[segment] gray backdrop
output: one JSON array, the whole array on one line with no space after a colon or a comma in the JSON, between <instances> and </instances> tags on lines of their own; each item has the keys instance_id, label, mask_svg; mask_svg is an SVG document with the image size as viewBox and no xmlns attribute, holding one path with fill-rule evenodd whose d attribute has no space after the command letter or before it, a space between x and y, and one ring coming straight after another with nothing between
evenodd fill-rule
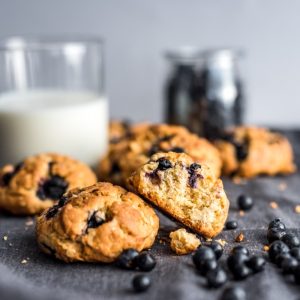
<instances>
[{"instance_id":1,"label":"gray backdrop","mask_svg":"<svg viewBox=\"0 0 300 300\"><path fill-rule=\"evenodd\" d=\"M146 120L158 121L162 119L162 86L167 73L167 65L162 55L166 49L184 45L196 45L202 48L225 46L243 47L248 53L243 65L244 75L247 80L248 104L247 118L249 122L289 126L300 125L299 113L300 109L299 89L300 73L300 42L299 38L300 18L300 1L294 0L285 1L280 0L147 0L35 0L0 0L0 36L14 34L57 34L74 33L100 35L106 39L106 64L107 90L111 103L111 112L114 117L127 116L135 120Z\"/></svg>"}]
</instances>

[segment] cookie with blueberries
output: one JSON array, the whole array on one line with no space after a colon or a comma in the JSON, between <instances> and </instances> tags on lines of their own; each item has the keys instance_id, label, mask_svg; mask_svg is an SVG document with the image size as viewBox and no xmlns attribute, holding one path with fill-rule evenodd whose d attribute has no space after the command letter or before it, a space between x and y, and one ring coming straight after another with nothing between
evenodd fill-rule
<instances>
[{"instance_id":1,"label":"cookie with blueberries","mask_svg":"<svg viewBox=\"0 0 300 300\"><path fill-rule=\"evenodd\" d=\"M293 149L287 138L280 134L276 133L264 128L242 126L234 128L225 135L223 139L216 142L216 145L220 152L223 164L223 175L234 175L239 177L250 178L262 174L264 174L272 176L278 174L289 174L295 172L296 167L293 161L294 160Z\"/></svg>"},{"instance_id":2,"label":"cookie with blueberries","mask_svg":"<svg viewBox=\"0 0 300 300\"><path fill-rule=\"evenodd\" d=\"M181 126L168 125L164 124L154 124L135 131L128 139L110 148L108 154L101 161L99 165L99 170L100 178L125 185L127 178L139 167L148 161L153 154L160 152L164 152L185 153L189 155L199 163L203 162L209 165L216 177L220 176L221 166L221 161L218 150L209 142L205 139L199 137L191 133L185 128Z\"/></svg>"},{"instance_id":3,"label":"cookie with blueberries","mask_svg":"<svg viewBox=\"0 0 300 300\"><path fill-rule=\"evenodd\" d=\"M134 249L138 251L151 247L157 234L159 226L159 220L153 209L149 206L138 196L118 186L115 186L109 183L99 182L94 185L84 188L79 188L71 190L61 198L58 204L47 210L37 219L37 238L39 245L44 252L53 255L57 258L67 262L77 261L96 262L111 262L117 259L122 252L127 249Z\"/></svg>"},{"instance_id":4,"label":"cookie with blueberries","mask_svg":"<svg viewBox=\"0 0 300 300\"><path fill-rule=\"evenodd\" d=\"M19 215L30 215L37 214L50 207L59 200L62 195L69 190L76 187L84 187L93 184L97 181L95 174L87 165L67 156L51 153L46 153L28 157L22 162L15 166L11 165L7 165L0 169L0 208L11 213Z\"/></svg>"},{"instance_id":5,"label":"cookie with blueberries","mask_svg":"<svg viewBox=\"0 0 300 300\"><path fill-rule=\"evenodd\" d=\"M152 156L148 162L137 169L129 179L128 183L135 191L173 217L187 226L206 237L213 237L220 233L224 226L228 214L229 202L223 188L223 184L221 180L216 178L210 167L205 164L199 164L190 156L184 153L179 153L170 152L166 153L158 153Z\"/></svg>"}]
</instances>

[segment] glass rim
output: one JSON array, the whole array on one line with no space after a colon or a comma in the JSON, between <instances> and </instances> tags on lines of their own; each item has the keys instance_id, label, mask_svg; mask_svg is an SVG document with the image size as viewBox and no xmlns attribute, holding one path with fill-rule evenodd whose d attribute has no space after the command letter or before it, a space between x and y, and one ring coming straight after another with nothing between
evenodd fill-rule
<instances>
[{"instance_id":1,"label":"glass rim","mask_svg":"<svg viewBox=\"0 0 300 300\"><path fill-rule=\"evenodd\" d=\"M104 44L104 39L98 36L82 35L44 35L40 36L36 35L16 35L0 37L0 52L20 51L21 50L25 52L28 51L41 51L58 49L62 49L67 46L76 46L85 47L94 46L102 48Z\"/></svg>"}]
</instances>

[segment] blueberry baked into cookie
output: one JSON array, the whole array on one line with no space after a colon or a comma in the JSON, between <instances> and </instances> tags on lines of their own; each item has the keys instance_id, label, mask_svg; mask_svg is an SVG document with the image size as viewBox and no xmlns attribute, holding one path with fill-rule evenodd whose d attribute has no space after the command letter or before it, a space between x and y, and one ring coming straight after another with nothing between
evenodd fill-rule
<instances>
[{"instance_id":1,"label":"blueberry baked into cookie","mask_svg":"<svg viewBox=\"0 0 300 300\"><path fill-rule=\"evenodd\" d=\"M218 147L223 163L223 173L226 175L234 175L247 178L253 177L260 174L275 175L280 173L285 174L293 173L296 169L296 168L293 162L293 151L288 139L281 135L282 134L272 132L264 128L250 127L236 127L227 134L224 139L216 142L216 146Z\"/></svg>"},{"instance_id":2,"label":"blueberry baked into cookie","mask_svg":"<svg viewBox=\"0 0 300 300\"><path fill-rule=\"evenodd\" d=\"M191 156L194 160L200 163L204 162L209 165L216 177L220 176L221 166L221 161L218 150L210 143L205 139L199 137L191 133L185 127L162 124L145 126L134 132L126 139L112 146L106 156L100 161L99 168L99 175L102 180L107 180L122 185L126 185L127 178L139 167L148 161L151 155L160 152L167 152L172 151L178 153L186 153Z\"/></svg>"},{"instance_id":3,"label":"blueberry baked into cookie","mask_svg":"<svg viewBox=\"0 0 300 300\"><path fill-rule=\"evenodd\" d=\"M187 154L181 153L167 152L169 153L158 153L152 156L150 161L138 168L128 180L129 185L138 193L167 213L187 226L199 233L207 237L214 237L222 230L228 214L229 202L223 188L223 184L221 180L216 178L211 169L206 164L200 164Z\"/></svg>"},{"instance_id":4,"label":"blueberry baked into cookie","mask_svg":"<svg viewBox=\"0 0 300 300\"><path fill-rule=\"evenodd\" d=\"M92 170L86 165L67 156L50 153L48 154L41 154L27 158L21 163L15 166L11 165L7 165L0 169L0 208L5 210L14 214L29 215L36 214L51 206L67 191L76 187L84 187L93 184L97 181L96 177Z\"/></svg>"},{"instance_id":5,"label":"blueberry baked into cookie","mask_svg":"<svg viewBox=\"0 0 300 300\"><path fill-rule=\"evenodd\" d=\"M96 184L82 189L73 189L63 196L57 204L43 213L37 220L37 239L40 246L43 251L67 262L77 261L96 262L113 262L124 250L132 248L138 251L151 247L157 234L159 226L159 220L153 209L149 206L140 198L136 195L127 191L120 187L107 183L100 182Z\"/></svg>"}]
</instances>

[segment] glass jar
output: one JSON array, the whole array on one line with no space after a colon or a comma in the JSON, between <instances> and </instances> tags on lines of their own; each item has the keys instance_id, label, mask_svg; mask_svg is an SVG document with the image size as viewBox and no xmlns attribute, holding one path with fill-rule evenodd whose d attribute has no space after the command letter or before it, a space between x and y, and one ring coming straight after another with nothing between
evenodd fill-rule
<instances>
[{"instance_id":1,"label":"glass jar","mask_svg":"<svg viewBox=\"0 0 300 300\"><path fill-rule=\"evenodd\" d=\"M64 37L66 38L33 38L13 37L0 41L0 139L1 143L0 164L15 163L30 155L42 152L56 152L72 156L93 166L105 151L107 146L108 105L103 86L104 82L103 67L103 43L97 39Z\"/></svg>"}]
</instances>

